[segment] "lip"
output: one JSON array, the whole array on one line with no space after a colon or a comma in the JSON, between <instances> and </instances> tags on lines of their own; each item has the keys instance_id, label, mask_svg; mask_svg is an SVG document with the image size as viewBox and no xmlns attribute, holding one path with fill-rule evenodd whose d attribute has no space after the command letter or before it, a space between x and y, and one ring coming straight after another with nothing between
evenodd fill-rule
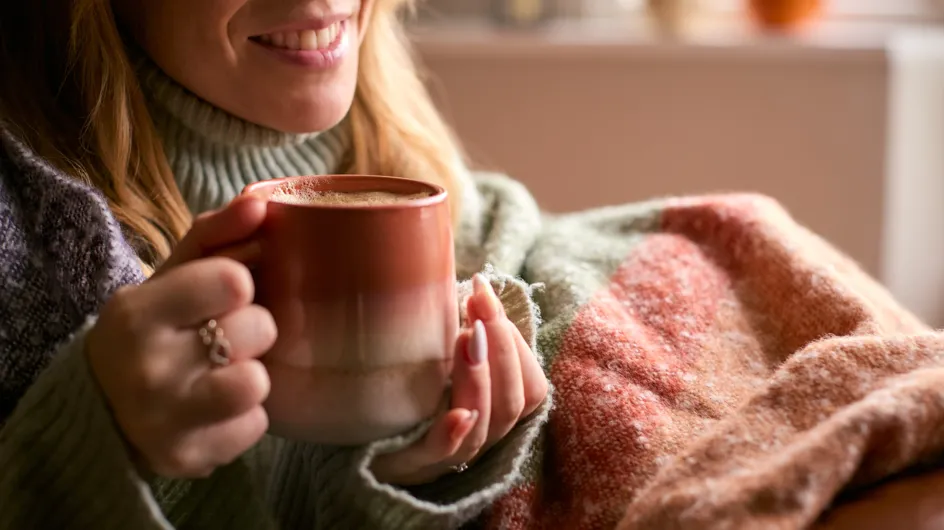
<instances>
[{"instance_id":1,"label":"lip","mask_svg":"<svg viewBox=\"0 0 944 530\"><path fill-rule=\"evenodd\" d=\"M311 30L315 31L327 28L333 24L346 21L354 16L354 13L339 13L320 17L308 19L269 29L269 30L254 36L257 37L264 35L283 32L293 32Z\"/></svg>"},{"instance_id":2,"label":"lip","mask_svg":"<svg viewBox=\"0 0 944 530\"><path fill-rule=\"evenodd\" d=\"M330 23L339 23L340 27L338 35L328 48L313 50L294 50L273 46L254 38L248 39L251 45L266 55L288 64L314 70L327 70L333 68L343 60L350 48L350 15ZM324 29L331 24L316 28L312 26L300 26L296 24L293 29L276 30L270 33Z\"/></svg>"}]
</instances>

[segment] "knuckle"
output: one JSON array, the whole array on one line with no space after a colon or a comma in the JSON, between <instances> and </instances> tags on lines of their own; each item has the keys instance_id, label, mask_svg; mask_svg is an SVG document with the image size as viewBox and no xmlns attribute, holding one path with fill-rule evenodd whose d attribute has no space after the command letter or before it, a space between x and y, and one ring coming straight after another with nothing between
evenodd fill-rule
<instances>
[{"instance_id":1,"label":"knuckle","mask_svg":"<svg viewBox=\"0 0 944 530\"><path fill-rule=\"evenodd\" d=\"M153 460L152 465L153 471L159 475L171 478L194 478L199 477L206 472L207 466L201 462L195 450L180 447L176 447Z\"/></svg>"},{"instance_id":2,"label":"knuckle","mask_svg":"<svg viewBox=\"0 0 944 530\"><path fill-rule=\"evenodd\" d=\"M130 387L131 399L143 404L149 403L154 400L156 395L162 392L164 385L156 371L150 368L146 363L140 362L135 362L128 365L126 369L127 380L134 383Z\"/></svg>"},{"instance_id":3,"label":"knuckle","mask_svg":"<svg viewBox=\"0 0 944 530\"><path fill-rule=\"evenodd\" d=\"M264 367L258 361L252 360L244 363L244 371L228 392L229 398L228 408L235 414L240 414L251 410L260 405L268 397L269 383Z\"/></svg>"},{"instance_id":4,"label":"knuckle","mask_svg":"<svg viewBox=\"0 0 944 530\"><path fill-rule=\"evenodd\" d=\"M177 385L177 377L180 367L176 358L166 354L160 332L152 335L147 339L148 345L141 343L135 354L129 355L122 360L121 370L126 384L122 385L130 395L131 400L139 409L157 411L153 404L155 399L165 400Z\"/></svg>"},{"instance_id":5,"label":"knuckle","mask_svg":"<svg viewBox=\"0 0 944 530\"><path fill-rule=\"evenodd\" d=\"M495 405L492 412L492 421L502 425L514 425L519 419L525 408L525 399L523 394L508 395L502 402Z\"/></svg>"},{"instance_id":6,"label":"knuckle","mask_svg":"<svg viewBox=\"0 0 944 530\"><path fill-rule=\"evenodd\" d=\"M183 474L179 474L178 470L166 463L160 460L148 460L148 468L154 473L159 476L167 478L184 478Z\"/></svg>"},{"instance_id":7,"label":"knuckle","mask_svg":"<svg viewBox=\"0 0 944 530\"><path fill-rule=\"evenodd\" d=\"M245 266L235 261L224 258L219 258L220 265L217 277L224 295L231 300L238 307L244 306L250 303L254 296L254 283L250 272Z\"/></svg>"},{"instance_id":8,"label":"knuckle","mask_svg":"<svg viewBox=\"0 0 944 530\"><path fill-rule=\"evenodd\" d=\"M532 382L526 385L525 394L525 400L524 413L528 413L532 412L540 406L544 401L547 395L549 387L546 379L542 377L540 380Z\"/></svg>"}]
</instances>

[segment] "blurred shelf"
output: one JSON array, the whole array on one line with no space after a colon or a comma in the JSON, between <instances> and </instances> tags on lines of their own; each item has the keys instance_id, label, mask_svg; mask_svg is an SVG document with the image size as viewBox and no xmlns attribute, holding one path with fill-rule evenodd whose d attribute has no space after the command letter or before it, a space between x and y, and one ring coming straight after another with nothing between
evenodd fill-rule
<instances>
[{"instance_id":1,"label":"blurred shelf","mask_svg":"<svg viewBox=\"0 0 944 530\"><path fill-rule=\"evenodd\" d=\"M853 21L823 21L791 34L779 35L762 32L745 20L738 18L701 19L681 36L671 37L659 33L645 17L637 16L620 19L555 21L540 27L525 29L502 28L481 20L418 23L410 27L410 36L425 57L544 58L549 59L586 56L596 58L619 56L700 57L720 54L746 58L809 58L813 56L828 60L832 58L873 60L884 56L890 41L897 33L926 27L912 24Z\"/></svg>"}]
</instances>

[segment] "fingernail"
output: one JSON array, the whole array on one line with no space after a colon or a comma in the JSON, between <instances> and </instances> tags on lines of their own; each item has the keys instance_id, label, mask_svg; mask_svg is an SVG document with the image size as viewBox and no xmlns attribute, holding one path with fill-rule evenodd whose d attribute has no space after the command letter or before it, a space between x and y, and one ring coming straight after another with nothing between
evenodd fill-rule
<instances>
[{"instance_id":1,"label":"fingernail","mask_svg":"<svg viewBox=\"0 0 944 530\"><path fill-rule=\"evenodd\" d=\"M487 320L494 318L502 313L503 310L500 301L491 285L485 277L481 274L476 274L473 278L473 285L474 293L485 299L486 307L483 308L483 314L480 316Z\"/></svg>"},{"instance_id":2,"label":"fingernail","mask_svg":"<svg viewBox=\"0 0 944 530\"><path fill-rule=\"evenodd\" d=\"M487 357L487 353L488 347L485 327L482 321L478 320L474 323L472 336L469 342L468 353L468 361L470 365L475 366L482 364Z\"/></svg>"},{"instance_id":3,"label":"fingernail","mask_svg":"<svg viewBox=\"0 0 944 530\"><path fill-rule=\"evenodd\" d=\"M474 424L478 420L479 414L478 410L472 410L468 411L464 419L463 418L463 423L469 423Z\"/></svg>"},{"instance_id":4,"label":"fingernail","mask_svg":"<svg viewBox=\"0 0 944 530\"><path fill-rule=\"evenodd\" d=\"M457 439L462 436L466 435L478 420L479 414L477 410L466 410L465 413L458 423L454 426L451 434L453 439Z\"/></svg>"}]
</instances>

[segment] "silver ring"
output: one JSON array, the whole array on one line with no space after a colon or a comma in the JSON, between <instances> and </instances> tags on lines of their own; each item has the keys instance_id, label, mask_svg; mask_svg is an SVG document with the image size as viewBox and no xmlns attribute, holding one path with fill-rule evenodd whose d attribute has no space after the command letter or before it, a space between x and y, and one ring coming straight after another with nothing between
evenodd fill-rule
<instances>
[{"instance_id":1,"label":"silver ring","mask_svg":"<svg viewBox=\"0 0 944 530\"><path fill-rule=\"evenodd\" d=\"M460 464L452 467L452 471L455 473L462 473L468 469L468 464L464 462Z\"/></svg>"},{"instance_id":2,"label":"silver ring","mask_svg":"<svg viewBox=\"0 0 944 530\"><path fill-rule=\"evenodd\" d=\"M220 328L216 320L210 319L199 331L199 335L203 344L207 347L207 353L209 361L215 366L220 367L230 365L230 360L229 355L230 345L225 336L223 329Z\"/></svg>"}]
</instances>

